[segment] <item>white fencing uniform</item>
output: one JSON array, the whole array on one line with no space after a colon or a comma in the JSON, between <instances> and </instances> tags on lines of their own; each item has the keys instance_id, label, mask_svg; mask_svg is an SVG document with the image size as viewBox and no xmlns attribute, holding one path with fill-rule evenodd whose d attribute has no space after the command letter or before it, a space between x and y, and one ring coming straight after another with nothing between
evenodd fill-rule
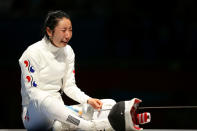
<instances>
[{"instance_id":1,"label":"white fencing uniform","mask_svg":"<svg viewBox=\"0 0 197 131\"><path fill-rule=\"evenodd\" d=\"M92 120L92 121L85 120L77 115L70 109L65 106L59 91L61 88L67 96L81 104L85 104L90 97L83 92L76 86L75 82L75 78L74 61L75 55L71 47L67 45L63 48L58 48L54 46L44 37L42 40L28 47L19 60L20 65L21 69L21 90L23 111L22 116L23 121L24 125L28 130L47 129L52 128L54 121L58 121L69 125L74 127L78 129L87 130L101 130L105 128L103 127L111 128L107 118L107 114L105 114L106 118ZM114 100L110 100L105 103L111 103L111 107L116 103L110 102Z\"/></svg>"}]
</instances>

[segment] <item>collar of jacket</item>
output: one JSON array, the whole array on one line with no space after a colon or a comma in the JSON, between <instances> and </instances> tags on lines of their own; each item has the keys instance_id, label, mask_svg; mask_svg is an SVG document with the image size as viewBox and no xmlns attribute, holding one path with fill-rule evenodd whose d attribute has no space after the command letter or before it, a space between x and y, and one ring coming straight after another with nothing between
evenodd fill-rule
<instances>
[{"instance_id":1,"label":"collar of jacket","mask_svg":"<svg viewBox=\"0 0 197 131\"><path fill-rule=\"evenodd\" d=\"M45 44L50 52L55 53L56 53L63 49L64 48L60 48L55 46L50 42L52 41L49 41L46 37L46 35L42 40Z\"/></svg>"}]
</instances>

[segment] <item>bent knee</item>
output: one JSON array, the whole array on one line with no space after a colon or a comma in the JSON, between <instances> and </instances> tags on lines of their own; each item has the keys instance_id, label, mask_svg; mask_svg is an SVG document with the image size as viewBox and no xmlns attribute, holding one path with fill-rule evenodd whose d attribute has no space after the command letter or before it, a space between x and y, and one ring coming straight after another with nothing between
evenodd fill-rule
<instances>
[{"instance_id":1,"label":"bent knee","mask_svg":"<svg viewBox=\"0 0 197 131\"><path fill-rule=\"evenodd\" d=\"M101 101L103 102L103 106L111 106L111 107L115 105L116 103L116 101L112 99L102 99Z\"/></svg>"}]
</instances>

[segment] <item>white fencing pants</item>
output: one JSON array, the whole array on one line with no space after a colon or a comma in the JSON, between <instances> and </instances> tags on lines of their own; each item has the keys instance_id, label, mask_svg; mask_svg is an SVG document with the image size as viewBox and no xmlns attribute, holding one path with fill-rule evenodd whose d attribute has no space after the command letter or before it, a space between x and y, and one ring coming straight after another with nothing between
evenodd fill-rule
<instances>
[{"instance_id":1,"label":"white fencing pants","mask_svg":"<svg viewBox=\"0 0 197 131\"><path fill-rule=\"evenodd\" d=\"M86 120L80 117L70 109L66 107L61 99L50 96L47 96L40 105L39 107L36 103L37 102L31 101L28 106L29 107L24 106L23 109L22 117L25 128L29 130L46 130L52 128L55 121L56 125L54 126L57 126L57 122L62 123L68 125L73 129L88 130L102 130L106 128L110 129L111 127L107 118L109 111L97 113L93 113L98 115L94 115L92 120ZM102 100L104 104L103 103L103 107L107 106L107 108L111 108L115 103L113 100L107 99L109 100ZM61 128L63 127L62 125Z\"/></svg>"}]
</instances>

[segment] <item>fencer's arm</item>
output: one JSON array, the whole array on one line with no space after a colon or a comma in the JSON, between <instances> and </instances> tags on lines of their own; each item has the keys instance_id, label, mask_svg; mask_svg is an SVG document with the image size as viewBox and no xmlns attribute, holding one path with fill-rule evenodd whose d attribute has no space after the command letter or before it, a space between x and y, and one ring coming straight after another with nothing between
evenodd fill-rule
<instances>
[{"instance_id":1,"label":"fencer's arm","mask_svg":"<svg viewBox=\"0 0 197 131\"><path fill-rule=\"evenodd\" d=\"M38 103L39 104L48 94L45 92L39 89L39 80L38 75L39 69L38 62L35 60L38 60L38 58L34 56L34 54L33 53L25 52L21 58L19 60L19 64L21 68L21 84L23 85L22 87L23 89L21 90L24 90L28 96L30 100L36 100Z\"/></svg>"},{"instance_id":2,"label":"fencer's arm","mask_svg":"<svg viewBox=\"0 0 197 131\"><path fill-rule=\"evenodd\" d=\"M76 101L80 103L87 103L87 102L90 97L87 95L77 87L75 79L75 70L74 66L76 65L74 65L75 59L75 55L72 49L68 44L65 49L65 51L67 55L67 61L66 59L67 64L67 68L66 73L63 79L63 90L66 95Z\"/></svg>"}]
</instances>

